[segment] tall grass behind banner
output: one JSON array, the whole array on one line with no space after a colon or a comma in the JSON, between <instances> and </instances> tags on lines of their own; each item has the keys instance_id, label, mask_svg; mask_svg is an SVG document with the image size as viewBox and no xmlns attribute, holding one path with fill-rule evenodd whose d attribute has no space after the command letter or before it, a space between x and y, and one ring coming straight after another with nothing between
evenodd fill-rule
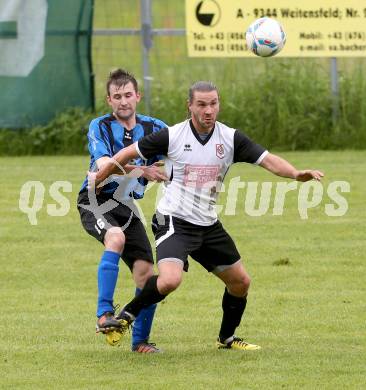
<instances>
[{"instance_id":1,"label":"tall grass behind banner","mask_svg":"<svg viewBox=\"0 0 366 390\"><path fill-rule=\"evenodd\" d=\"M235 75L223 77L218 71L216 82L220 92L221 108L219 120L243 131L256 141L273 150L358 149L366 149L366 85L364 71L361 65L342 71L339 78L340 93L338 103L338 119L334 124L332 118L333 102L330 90L329 74L324 66L319 66L319 60L276 60L266 61L263 69L246 77L245 81L235 81ZM0 131L0 155L54 155L87 154L87 129L92 118L107 113L109 109L99 97L97 112L93 113L77 109L72 109L59 115L46 126L38 127L25 131ZM165 78L163 83L154 82L152 93L152 115L163 120L169 125L182 121L187 117L187 96L190 83L199 79L206 79L202 70L188 82L179 81L180 74L171 75L171 80ZM210 69L207 79L215 80ZM238 65L232 67L231 72L238 71ZM256 68L252 64L248 69ZM143 102L139 108L143 111Z\"/></svg>"},{"instance_id":2,"label":"tall grass behind banner","mask_svg":"<svg viewBox=\"0 0 366 390\"><path fill-rule=\"evenodd\" d=\"M265 71L253 78L243 85L235 86L228 90L224 89L222 93L223 97L222 119L232 121L233 126L243 130L256 140L271 148L295 150L307 150L315 148L325 148L329 146L325 141L331 131L331 103L327 75L322 71L317 71L315 63L301 64L294 66L288 62L280 62L274 61L267 64Z\"/></svg>"},{"instance_id":3,"label":"tall grass behind banner","mask_svg":"<svg viewBox=\"0 0 366 390\"><path fill-rule=\"evenodd\" d=\"M247 77L245 81L235 81L235 76L230 79L222 80L222 73L217 74L217 85L220 91L221 109L219 120L244 131L252 138L272 149L293 150L334 149L351 148L362 149L366 148L366 101L365 78L361 66L341 73L339 82L340 92L338 103L338 120L333 124L333 98L331 94L328 69L320 64L319 60L270 60L265 62L264 70ZM187 116L187 98L189 85L165 83L154 87L152 109L154 116L161 117L169 124L181 121Z\"/></svg>"},{"instance_id":4,"label":"tall grass behind banner","mask_svg":"<svg viewBox=\"0 0 366 390\"><path fill-rule=\"evenodd\" d=\"M334 140L338 147L346 146L344 147L365 148L366 146L366 81L365 68L363 63L360 63L352 72L352 74L345 72L340 75L340 86L339 119L333 132Z\"/></svg>"}]
</instances>

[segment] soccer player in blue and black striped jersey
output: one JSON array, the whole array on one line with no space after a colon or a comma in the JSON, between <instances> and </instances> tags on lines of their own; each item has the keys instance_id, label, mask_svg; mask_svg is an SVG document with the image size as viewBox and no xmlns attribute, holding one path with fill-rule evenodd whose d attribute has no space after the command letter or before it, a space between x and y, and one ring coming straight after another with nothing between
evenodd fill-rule
<instances>
[{"instance_id":1,"label":"soccer player in blue and black striped jersey","mask_svg":"<svg viewBox=\"0 0 366 390\"><path fill-rule=\"evenodd\" d=\"M153 275L153 257L150 244L133 199L142 198L148 180L162 181L166 179L159 167L160 156L155 156L147 161L138 158L125 167L126 172L138 167L143 172L139 178L122 177L115 179L96 192L88 188L87 178L83 183L78 198L78 208L83 227L91 235L104 244L105 248L100 260L98 271L98 297L96 330L106 334L109 345L117 345L121 336L119 332L120 323L114 317L115 308L113 300L119 269L119 259L123 259L130 269L136 285L136 295L138 295L148 279ZM97 170L116 153L147 135L167 127L163 121L136 113L136 107L141 98L135 77L125 70L119 69L111 73L106 85L107 93L107 101L113 112L95 119L90 124L88 135L88 145L91 157L89 170ZM156 305L151 305L141 312L134 324L132 336L132 351L145 353L160 352L153 343L148 343Z\"/></svg>"}]
</instances>

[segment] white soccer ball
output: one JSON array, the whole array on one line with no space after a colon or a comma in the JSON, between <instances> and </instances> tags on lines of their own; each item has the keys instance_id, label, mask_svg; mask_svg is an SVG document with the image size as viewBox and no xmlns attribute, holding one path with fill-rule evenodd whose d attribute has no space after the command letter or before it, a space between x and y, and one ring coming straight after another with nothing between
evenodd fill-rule
<instances>
[{"instance_id":1,"label":"white soccer ball","mask_svg":"<svg viewBox=\"0 0 366 390\"><path fill-rule=\"evenodd\" d=\"M273 19L267 17L263 17L253 22L249 27L246 33L246 40L249 51L250 50L255 54L262 57L267 57L272 56L276 54L281 51L285 44L286 40L286 35L280 23Z\"/></svg>"}]
</instances>

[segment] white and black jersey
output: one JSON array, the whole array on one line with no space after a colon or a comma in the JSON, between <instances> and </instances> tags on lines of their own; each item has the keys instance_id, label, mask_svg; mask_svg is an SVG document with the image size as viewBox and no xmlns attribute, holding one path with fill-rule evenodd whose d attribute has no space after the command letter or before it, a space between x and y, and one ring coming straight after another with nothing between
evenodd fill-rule
<instances>
[{"instance_id":1,"label":"white and black jersey","mask_svg":"<svg viewBox=\"0 0 366 390\"><path fill-rule=\"evenodd\" d=\"M158 205L157 210L162 214L171 215L197 225L206 226L211 225L217 221L215 206L222 182L231 164L238 162L245 162L253 164L259 164L268 152L261 146L250 140L245 134L222 123L216 121L214 129L203 140L190 119L183 122L149 135L141 139L135 144L137 151L142 158L147 159L152 156L159 154L166 155L165 168L169 181L164 184L164 194Z\"/></svg>"}]
</instances>

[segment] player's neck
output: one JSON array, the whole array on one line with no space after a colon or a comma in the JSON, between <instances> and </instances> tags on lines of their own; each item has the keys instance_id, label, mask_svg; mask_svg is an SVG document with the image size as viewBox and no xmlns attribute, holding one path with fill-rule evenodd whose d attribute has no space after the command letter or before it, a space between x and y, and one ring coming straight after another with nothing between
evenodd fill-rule
<instances>
[{"instance_id":1,"label":"player's neck","mask_svg":"<svg viewBox=\"0 0 366 390\"><path fill-rule=\"evenodd\" d=\"M135 114L130 117L131 118L126 119L122 119L118 117L115 116L117 120L124 128L129 130L133 129L136 125L136 114Z\"/></svg>"}]
</instances>

